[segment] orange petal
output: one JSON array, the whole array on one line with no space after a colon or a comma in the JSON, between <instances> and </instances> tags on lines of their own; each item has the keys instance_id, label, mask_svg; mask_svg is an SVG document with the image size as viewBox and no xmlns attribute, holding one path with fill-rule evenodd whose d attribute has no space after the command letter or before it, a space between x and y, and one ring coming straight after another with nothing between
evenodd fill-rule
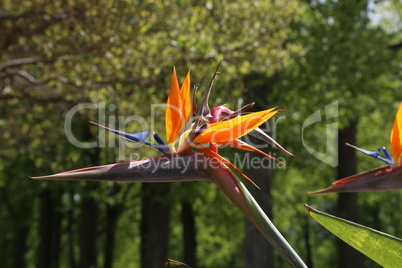
<instances>
[{"instance_id":1,"label":"orange petal","mask_svg":"<svg viewBox=\"0 0 402 268\"><path fill-rule=\"evenodd\" d=\"M205 130L194 139L194 143L225 143L228 141L236 139L248 133L262 124L278 112L279 111L272 111L276 108L272 108L270 109L253 113L239 117L224 121L210 124Z\"/></svg>"},{"instance_id":2,"label":"orange petal","mask_svg":"<svg viewBox=\"0 0 402 268\"><path fill-rule=\"evenodd\" d=\"M390 137L392 156L394 160L395 165L398 166L402 165L402 103L401 103L395 118L393 127L391 133L391 137Z\"/></svg>"},{"instance_id":3,"label":"orange petal","mask_svg":"<svg viewBox=\"0 0 402 268\"><path fill-rule=\"evenodd\" d=\"M183 112L184 118L184 123L188 120L192 112L192 100L190 94L190 71L189 71L182 85L180 95L181 93L181 111Z\"/></svg>"},{"instance_id":4,"label":"orange petal","mask_svg":"<svg viewBox=\"0 0 402 268\"><path fill-rule=\"evenodd\" d=\"M256 148L255 147L240 140L236 139L237 140L233 140L226 143L226 145L239 149L244 150L256 152L266 157L274 160L278 162L283 164L283 162L282 162L268 154Z\"/></svg>"},{"instance_id":5,"label":"orange petal","mask_svg":"<svg viewBox=\"0 0 402 268\"><path fill-rule=\"evenodd\" d=\"M201 152L208 156L212 157L225 164L231 167L244 177L246 179L253 184L256 188L260 189L260 187L256 184L246 175L238 168L232 163L228 160L222 156L208 148L203 146L197 146L196 148Z\"/></svg>"},{"instance_id":6,"label":"orange petal","mask_svg":"<svg viewBox=\"0 0 402 268\"><path fill-rule=\"evenodd\" d=\"M177 81L176 71L174 67L171 85L170 92L168 97L165 118L166 130L166 134L168 143L174 142L177 138L179 134L180 130L179 122L181 121L181 110L180 112L181 104L181 99L178 80Z\"/></svg>"}]
</instances>

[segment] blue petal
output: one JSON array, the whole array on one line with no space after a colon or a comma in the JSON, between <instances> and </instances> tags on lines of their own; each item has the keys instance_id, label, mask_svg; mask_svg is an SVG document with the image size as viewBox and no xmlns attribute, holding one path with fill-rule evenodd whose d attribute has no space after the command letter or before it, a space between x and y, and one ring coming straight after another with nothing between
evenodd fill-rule
<instances>
[{"instance_id":1,"label":"blue petal","mask_svg":"<svg viewBox=\"0 0 402 268\"><path fill-rule=\"evenodd\" d=\"M392 157L386 149L387 148L383 147L383 151L385 156L386 156L386 160L387 159L393 163L393 158Z\"/></svg>"},{"instance_id":2,"label":"blue petal","mask_svg":"<svg viewBox=\"0 0 402 268\"><path fill-rule=\"evenodd\" d=\"M377 151L370 151L356 147L356 146L347 143L345 144L353 148L358 151L362 152L362 153L370 156L385 162L385 163L391 167L395 166L392 158L388 152L383 146L383 148L379 147ZM382 150L383 151L386 158L379 156Z\"/></svg>"},{"instance_id":3,"label":"blue petal","mask_svg":"<svg viewBox=\"0 0 402 268\"><path fill-rule=\"evenodd\" d=\"M155 134L153 136L156 141L159 145L160 149L158 150L161 150L164 154L171 153L170 149L169 148L165 143L160 137L157 133L153 133Z\"/></svg>"},{"instance_id":4,"label":"blue petal","mask_svg":"<svg viewBox=\"0 0 402 268\"><path fill-rule=\"evenodd\" d=\"M110 131L124 138L129 141L137 142L141 142L145 141L148 137L149 136L149 132L131 133L126 133L119 131L111 129L107 129Z\"/></svg>"},{"instance_id":5,"label":"blue petal","mask_svg":"<svg viewBox=\"0 0 402 268\"><path fill-rule=\"evenodd\" d=\"M153 133L155 134L153 136L156 141L159 145L167 145L165 143L160 137L157 133Z\"/></svg>"},{"instance_id":6,"label":"blue petal","mask_svg":"<svg viewBox=\"0 0 402 268\"><path fill-rule=\"evenodd\" d=\"M202 124L199 128L195 130L195 132L196 136L197 136L203 132L207 127L207 124Z\"/></svg>"},{"instance_id":7,"label":"blue petal","mask_svg":"<svg viewBox=\"0 0 402 268\"><path fill-rule=\"evenodd\" d=\"M149 137L149 132L131 133L127 133L119 131L106 127L94 122L90 121L91 123L108 130L113 133L118 135L126 139L126 140L134 142L138 142L152 147L157 149L163 153L166 154L166 149L161 146L157 144L154 144L145 140Z\"/></svg>"}]
</instances>

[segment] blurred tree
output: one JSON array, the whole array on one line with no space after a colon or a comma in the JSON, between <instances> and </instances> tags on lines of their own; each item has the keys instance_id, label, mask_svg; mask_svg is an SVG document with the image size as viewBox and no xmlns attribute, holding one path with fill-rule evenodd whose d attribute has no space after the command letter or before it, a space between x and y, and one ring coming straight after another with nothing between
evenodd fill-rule
<instances>
[{"instance_id":1,"label":"blurred tree","mask_svg":"<svg viewBox=\"0 0 402 268\"><path fill-rule=\"evenodd\" d=\"M183 230L184 262L194 268L198 268L197 261L196 251L197 249L196 230L194 209L192 205L189 201L183 201L181 205L182 205L182 212L181 210L182 216Z\"/></svg>"},{"instance_id":2,"label":"blurred tree","mask_svg":"<svg viewBox=\"0 0 402 268\"><path fill-rule=\"evenodd\" d=\"M57 191L52 191L48 188L44 188L39 194L39 218L38 222L39 226L39 243L37 257L37 263L36 267L51 268L59 267L61 228L61 223L62 217L60 209L60 196Z\"/></svg>"}]
</instances>

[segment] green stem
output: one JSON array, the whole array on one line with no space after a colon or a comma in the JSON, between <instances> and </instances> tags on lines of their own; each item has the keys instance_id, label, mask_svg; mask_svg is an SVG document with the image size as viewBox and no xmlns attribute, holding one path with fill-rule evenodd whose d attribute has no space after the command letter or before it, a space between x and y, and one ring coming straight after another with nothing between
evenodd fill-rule
<instances>
[{"instance_id":1,"label":"green stem","mask_svg":"<svg viewBox=\"0 0 402 268\"><path fill-rule=\"evenodd\" d=\"M248 207L250 210L253 218L249 220L251 220L264 236L268 241L280 254L287 263L292 267L307 267L303 261L294 250L266 215L251 194L243 184L234 173L230 171L243 194Z\"/></svg>"}]
</instances>

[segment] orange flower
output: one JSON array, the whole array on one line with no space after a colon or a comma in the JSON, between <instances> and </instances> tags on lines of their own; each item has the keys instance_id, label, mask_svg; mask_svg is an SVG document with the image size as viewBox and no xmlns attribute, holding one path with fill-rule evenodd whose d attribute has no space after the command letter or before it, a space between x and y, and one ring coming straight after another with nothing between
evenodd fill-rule
<instances>
[{"instance_id":1,"label":"orange flower","mask_svg":"<svg viewBox=\"0 0 402 268\"><path fill-rule=\"evenodd\" d=\"M393 126L390 137L391 149L392 156L394 163L395 166L401 166L402 164L402 103L401 103L395 118Z\"/></svg>"},{"instance_id":2,"label":"orange flower","mask_svg":"<svg viewBox=\"0 0 402 268\"><path fill-rule=\"evenodd\" d=\"M176 71L174 68L173 72L170 92L168 97L166 111L165 115L166 133L167 141L170 145L171 149L175 150L174 149L174 143L177 139L183 127L189 118L191 114L192 110L192 102L190 96L190 70L188 73L182 85L180 90L178 80L176 75Z\"/></svg>"},{"instance_id":3,"label":"orange flower","mask_svg":"<svg viewBox=\"0 0 402 268\"><path fill-rule=\"evenodd\" d=\"M207 128L197 136L195 137L194 142L197 143L209 143L220 144L228 142L236 139L247 134L258 127L278 112L279 111L273 111L274 107L270 109L253 113L221 122L213 123L207 126Z\"/></svg>"}]
</instances>

